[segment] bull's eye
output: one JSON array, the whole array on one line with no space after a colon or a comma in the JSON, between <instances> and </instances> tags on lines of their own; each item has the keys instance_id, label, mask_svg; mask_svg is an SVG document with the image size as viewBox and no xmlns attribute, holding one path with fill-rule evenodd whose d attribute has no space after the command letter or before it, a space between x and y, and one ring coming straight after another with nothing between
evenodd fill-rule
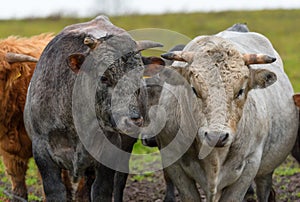
<instances>
[{"instance_id":1,"label":"bull's eye","mask_svg":"<svg viewBox=\"0 0 300 202\"><path fill-rule=\"evenodd\" d=\"M238 93L237 93L235 98L239 98L244 92L244 89L240 89Z\"/></svg>"},{"instance_id":2,"label":"bull's eye","mask_svg":"<svg viewBox=\"0 0 300 202\"><path fill-rule=\"evenodd\" d=\"M106 76L101 76L100 79L101 83L109 85L111 84L109 80Z\"/></svg>"},{"instance_id":3,"label":"bull's eye","mask_svg":"<svg viewBox=\"0 0 300 202\"><path fill-rule=\"evenodd\" d=\"M141 88L137 89L135 93L138 95L140 95L141 90L139 89Z\"/></svg>"},{"instance_id":4,"label":"bull's eye","mask_svg":"<svg viewBox=\"0 0 300 202\"><path fill-rule=\"evenodd\" d=\"M193 86L192 89L194 93L197 97L200 97L197 92L195 88Z\"/></svg>"}]
</instances>

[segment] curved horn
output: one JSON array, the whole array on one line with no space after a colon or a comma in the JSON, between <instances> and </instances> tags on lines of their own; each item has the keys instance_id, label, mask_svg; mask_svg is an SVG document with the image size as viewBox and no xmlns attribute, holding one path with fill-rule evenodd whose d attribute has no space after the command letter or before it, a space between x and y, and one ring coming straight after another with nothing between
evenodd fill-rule
<instances>
[{"instance_id":1,"label":"curved horn","mask_svg":"<svg viewBox=\"0 0 300 202\"><path fill-rule=\"evenodd\" d=\"M136 41L137 45L137 51L142 51L150 48L159 47L163 47L163 44L160 43L147 40L142 40L140 41Z\"/></svg>"},{"instance_id":2,"label":"curved horn","mask_svg":"<svg viewBox=\"0 0 300 202\"><path fill-rule=\"evenodd\" d=\"M277 59L270 56L263 54L243 54L243 59L246 65L255 64L265 64L272 63Z\"/></svg>"},{"instance_id":3,"label":"curved horn","mask_svg":"<svg viewBox=\"0 0 300 202\"><path fill-rule=\"evenodd\" d=\"M172 51L174 52L169 52L161 55L161 57L162 57L169 60L183 61L185 62L192 63L194 57L194 53L189 51Z\"/></svg>"},{"instance_id":4,"label":"curved horn","mask_svg":"<svg viewBox=\"0 0 300 202\"><path fill-rule=\"evenodd\" d=\"M38 59L28 55L15 53L9 52L5 54L7 55L5 56L8 63L24 62L38 62Z\"/></svg>"}]
</instances>

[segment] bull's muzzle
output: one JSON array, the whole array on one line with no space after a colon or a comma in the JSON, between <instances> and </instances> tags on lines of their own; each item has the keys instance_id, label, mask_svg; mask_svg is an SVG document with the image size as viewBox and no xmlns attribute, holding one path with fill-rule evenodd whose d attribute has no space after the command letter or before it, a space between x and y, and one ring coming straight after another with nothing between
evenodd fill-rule
<instances>
[{"instance_id":1,"label":"bull's muzzle","mask_svg":"<svg viewBox=\"0 0 300 202\"><path fill-rule=\"evenodd\" d=\"M206 139L206 143L207 142L209 146L214 147L222 147L226 145L229 135L229 133L227 132L223 133L215 132L214 131L209 133L207 132L204 134Z\"/></svg>"},{"instance_id":2,"label":"bull's muzzle","mask_svg":"<svg viewBox=\"0 0 300 202\"><path fill-rule=\"evenodd\" d=\"M131 116L131 121L137 126L139 127L143 126L144 121L143 117L133 118Z\"/></svg>"},{"instance_id":3,"label":"bull's muzzle","mask_svg":"<svg viewBox=\"0 0 300 202\"><path fill-rule=\"evenodd\" d=\"M117 129L122 133L124 133L128 135L133 135L134 137L138 135L140 132L142 125L143 127L144 120L142 116L137 117L133 117L129 116L129 117L124 116L124 117L118 119L117 124Z\"/></svg>"},{"instance_id":4,"label":"bull's muzzle","mask_svg":"<svg viewBox=\"0 0 300 202\"><path fill-rule=\"evenodd\" d=\"M232 133L227 130L215 130L203 129L203 128L199 130L199 136L203 138L201 138L202 143L206 144L211 147L223 147L229 145L231 141L229 140L233 139L231 137L232 135L230 134Z\"/></svg>"}]
</instances>

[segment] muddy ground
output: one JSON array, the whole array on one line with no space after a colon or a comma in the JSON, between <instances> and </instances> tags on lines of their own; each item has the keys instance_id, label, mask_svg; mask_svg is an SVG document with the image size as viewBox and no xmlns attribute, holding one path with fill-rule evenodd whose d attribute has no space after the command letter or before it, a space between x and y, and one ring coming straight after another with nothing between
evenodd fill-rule
<instances>
[{"instance_id":1,"label":"muddy ground","mask_svg":"<svg viewBox=\"0 0 300 202\"><path fill-rule=\"evenodd\" d=\"M130 175L124 192L124 202L159 202L163 201L164 196L165 192L165 185L162 173L162 171L158 171L147 175ZM273 178L274 187L276 191L276 195L277 201L289 202L300 201L300 178L299 165L293 158L289 156L285 162L277 169ZM8 201L8 195L10 192L10 187L9 182L5 176L3 172L0 172L0 202L4 202ZM40 180L37 180L37 182L30 185L28 187L30 194L33 195L29 201L40 201L42 200ZM178 202L179 200L178 194L176 190L176 198ZM257 200L252 198L247 200L252 202ZM203 201L206 200L201 189Z\"/></svg>"},{"instance_id":2,"label":"muddy ground","mask_svg":"<svg viewBox=\"0 0 300 202\"><path fill-rule=\"evenodd\" d=\"M165 185L162 173L162 171L157 171L151 176L146 177L140 181L140 179L136 180L134 176L130 176L127 182L124 198L126 202L162 202L164 197L165 191ZM295 170L299 170L299 165L293 158L289 156L285 162L278 169L273 177L274 188L276 192L276 200L282 202L300 202L300 172L294 172ZM247 201L252 202L256 201L255 197L249 197ZM203 200L205 200L202 190L200 190ZM178 202L179 200L178 194L176 190L176 198Z\"/></svg>"}]
</instances>

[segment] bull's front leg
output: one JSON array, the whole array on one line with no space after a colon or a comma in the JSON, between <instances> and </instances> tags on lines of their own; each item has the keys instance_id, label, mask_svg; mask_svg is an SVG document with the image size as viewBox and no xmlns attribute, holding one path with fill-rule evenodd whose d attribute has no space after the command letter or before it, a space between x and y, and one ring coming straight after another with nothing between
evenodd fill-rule
<instances>
[{"instance_id":1,"label":"bull's front leg","mask_svg":"<svg viewBox=\"0 0 300 202\"><path fill-rule=\"evenodd\" d=\"M12 185L12 191L13 195L17 197L13 197L11 201L20 201L16 198L19 197L25 200L27 200L27 188L25 182L25 177L28 166L27 167L29 158L22 158L22 159L18 156L4 152L1 152L3 158L3 162L6 168L6 171L10 178Z\"/></svg>"},{"instance_id":2,"label":"bull's front leg","mask_svg":"<svg viewBox=\"0 0 300 202\"><path fill-rule=\"evenodd\" d=\"M117 202L122 202L123 200L123 194L128 176L129 170L129 165L130 155L124 155L125 158L119 159L121 160L120 164L125 165L123 166L127 168L127 172L121 172L117 171L115 175L114 188L114 201ZM122 145L121 147L122 151L128 152L130 154L132 151L134 145L137 140L137 139L126 135L122 135L121 137L122 141Z\"/></svg>"},{"instance_id":3,"label":"bull's front leg","mask_svg":"<svg viewBox=\"0 0 300 202\"><path fill-rule=\"evenodd\" d=\"M17 199L19 197L27 200L27 188L25 182L25 178L26 172L28 168L28 162L32 155L32 147L31 141L28 136L22 124L19 129L11 130L8 132L5 130L1 131L4 135L1 140L0 145L0 154L2 157L6 170L6 172L9 176L12 186L12 190L13 196L18 196L13 198L11 201L21 201Z\"/></svg>"},{"instance_id":4,"label":"bull's front leg","mask_svg":"<svg viewBox=\"0 0 300 202\"><path fill-rule=\"evenodd\" d=\"M114 181L115 170L112 169L105 166L101 164L99 164L96 169L96 178L94 182L92 187L92 191L91 195L92 197L92 201L96 202L97 201L106 202L110 202L112 201L112 197Z\"/></svg>"},{"instance_id":5,"label":"bull's front leg","mask_svg":"<svg viewBox=\"0 0 300 202\"><path fill-rule=\"evenodd\" d=\"M220 200L218 201L223 202L234 202L243 201L244 198L247 192L247 191L251 185L256 174L257 173L260 162L258 156L261 154L252 154L254 155L247 160L244 160L246 164L239 178L233 183L227 187L224 188L221 194ZM225 182L226 183L229 179L224 178L221 180ZM228 172L226 176L231 176Z\"/></svg>"},{"instance_id":6,"label":"bull's front leg","mask_svg":"<svg viewBox=\"0 0 300 202\"><path fill-rule=\"evenodd\" d=\"M193 179L188 176L181 167L178 162L177 162L164 169L167 173L167 174L175 185L176 186L179 193L180 198L182 202L191 202L198 201L200 202L201 200L200 194L197 188L196 183Z\"/></svg>"},{"instance_id":7,"label":"bull's front leg","mask_svg":"<svg viewBox=\"0 0 300 202\"><path fill-rule=\"evenodd\" d=\"M166 191L165 195L164 202L172 202L176 201L175 196L175 189L174 185L172 181L168 175L166 171L163 171L165 181L166 185Z\"/></svg>"},{"instance_id":8,"label":"bull's front leg","mask_svg":"<svg viewBox=\"0 0 300 202\"><path fill-rule=\"evenodd\" d=\"M256 187L257 193L257 197L259 202L275 202L276 200L275 196L275 192L272 188L272 176L273 172L264 176L259 176L255 178Z\"/></svg>"},{"instance_id":9,"label":"bull's front leg","mask_svg":"<svg viewBox=\"0 0 300 202\"><path fill-rule=\"evenodd\" d=\"M52 159L49 154L45 146L47 144L41 141L34 141L33 139L33 155L38 168L42 178L44 191L46 199L47 202L63 202L67 201L67 195L66 188L62 180L61 173L61 169Z\"/></svg>"},{"instance_id":10,"label":"bull's front leg","mask_svg":"<svg viewBox=\"0 0 300 202\"><path fill-rule=\"evenodd\" d=\"M84 177L81 178L78 184L77 191L76 189L75 196L75 201L78 202L90 202L91 200L91 192L92 186L94 182L95 178L95 172L94 168L90 167L91 168L86 169L84 176Z\"/></svg>"}]
</instances>

